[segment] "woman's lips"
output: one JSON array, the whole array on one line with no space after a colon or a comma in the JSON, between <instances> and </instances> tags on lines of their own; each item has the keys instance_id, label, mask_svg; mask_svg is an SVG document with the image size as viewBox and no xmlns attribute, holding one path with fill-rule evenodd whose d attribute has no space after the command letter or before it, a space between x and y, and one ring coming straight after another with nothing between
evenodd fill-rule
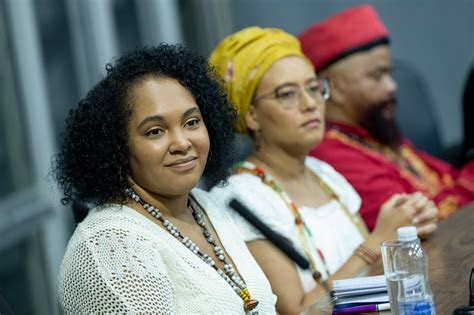
<instances>
[{"instance_id":1,"label":"woman's lips","mask_svg":"<svg viewBox=\"0 0 474 315\"><path fill-rule=\"evenodd\" d=\"M302 124L301 127L306 128L318 128L321 124L321 120L319 119L311 119Z\"/></svg>"},{"instance_id":2,"label":"woman's lips","mask_svg":"<svg viewBox=\"0 0 474 315\"><path fill-rule=\"evenodd\" d=\"M193 169L197 164L197 159L196 157L192 157L192 158L181 159L173 162L167 165L167 167L174 169L174 170L185 171Z\"/></svg>"}]
</instances>

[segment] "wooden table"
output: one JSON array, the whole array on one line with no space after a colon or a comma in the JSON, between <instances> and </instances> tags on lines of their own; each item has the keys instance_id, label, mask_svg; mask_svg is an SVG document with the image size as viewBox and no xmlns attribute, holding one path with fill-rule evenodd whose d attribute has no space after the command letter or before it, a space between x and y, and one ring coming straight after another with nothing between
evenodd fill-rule
<instances>
[{"instance_id":1,"label":"wooden table","mask_svg":"<svg viewBox=\"0 0 474 315\"><path fill-rule=\"evenodd\" d=\"M427 240L422 242L422 245L428 254L429 262L429 280L434 296L436 311L437 315L450 315L456 307L463 305L468 303L469 290L468 285L471 268L474 268L474 203L462 208L455 214L440 222L437 232ZM379 275L383 274L383 266L381 261L369 267L361 272L360 276L364 276ZM310 310L310 314L328 314L315 307ZM380 312L380 314L388 315L391 312Z\"/></svg>"}]
</instances>

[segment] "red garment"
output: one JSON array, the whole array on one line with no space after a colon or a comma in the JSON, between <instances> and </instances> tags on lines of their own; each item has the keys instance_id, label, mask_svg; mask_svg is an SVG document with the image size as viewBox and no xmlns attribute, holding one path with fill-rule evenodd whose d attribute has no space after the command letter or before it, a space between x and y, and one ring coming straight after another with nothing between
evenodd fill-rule
<instances>
[{"instance_id":1,"label":"red garment","mask_svg":"<svg viewBox=\"0 0 474 315\"><path fill-rule=\"evenodd\" d=\"M439 217L443 219L468 202L474 200L474 160L467 164L461 169L457 169L447 163L418 150L405 138L399 152L403 156L402 163L395 161L395 153L387 147L381 146L365 129L336 122L328 122L325 138L320 145L311 151L310 155L329 163L349 181L362 198L362 204L360 212L370 230L374 228L377 216L381 206L395 193L411 193L420 191L436 203L439 209Z\"/></svg>"}]
</instances>

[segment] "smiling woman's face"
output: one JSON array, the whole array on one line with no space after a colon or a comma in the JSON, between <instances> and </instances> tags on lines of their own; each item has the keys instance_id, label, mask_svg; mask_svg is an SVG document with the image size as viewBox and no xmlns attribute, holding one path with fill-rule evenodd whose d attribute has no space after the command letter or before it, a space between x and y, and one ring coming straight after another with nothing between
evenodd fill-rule
<instances>
[{"instance_id":1,"label":"smiling woman's face","mask_svg":"<svg viewBox=\"0 0 474 315\"><path fill-rule=\"evenodd\" d=\"M129 159L131 170L131 178L133 182L150 193L161 196L170 197L186 194L197 184L203 173L206 163L210 147L209 136L198 106L192 94L175 79L150 77L132 87L129 96L132 108L132 115L128 128Z\"/></svg>"}]
</instances>

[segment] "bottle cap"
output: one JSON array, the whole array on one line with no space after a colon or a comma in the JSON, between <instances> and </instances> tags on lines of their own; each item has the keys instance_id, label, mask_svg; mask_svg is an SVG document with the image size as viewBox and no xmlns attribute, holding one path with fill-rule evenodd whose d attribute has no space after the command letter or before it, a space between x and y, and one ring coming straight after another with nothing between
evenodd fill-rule
<instances>
[{"instance_id":1,"label":"bottle cap","mask_svg":"<svg viewBox=\"0 0 474 315\"><path fill-rule=\"evenodd\" d=\"M418 239L416 227L412 226L404 226L406 227L401 227L397 229L398 240L403 242L407 242L412 241Z\"/></svg>"}]
</instances>

